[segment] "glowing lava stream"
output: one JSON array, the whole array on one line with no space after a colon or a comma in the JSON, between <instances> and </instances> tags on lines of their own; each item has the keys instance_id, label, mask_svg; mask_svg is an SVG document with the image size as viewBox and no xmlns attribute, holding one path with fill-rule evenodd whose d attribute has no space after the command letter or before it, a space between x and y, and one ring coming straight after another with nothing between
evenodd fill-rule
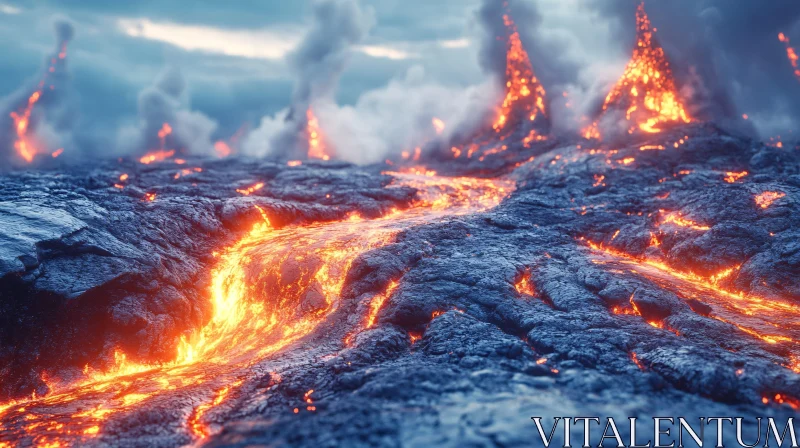
<instances>
[{"instance_id":1,"label":"glowing lava stream","mask_svg":"<svg viewBox=\"0 0 800 448\"><path fill-rule=\"evenodd\" d=\"M780 345L789 350L797 350L797 341L800 341L800 307L784 302L730 291L719 286L718 281L733 273L734 269L727 270L715 277L706 278L692 273L678 271L659 261L644 259L638 259L629 255L588 241L589 246L597 255L592 258L593 262L629 271L647 278L663 288L674 292L684 298L697 300L711 306L712 312L709 317L731 324L747 334L771 345Z\"/></svg>"},{"instance_id":2,"label":"glowing lava stream","mask_svg":"<svg viewBox=\"0 0 800 448\"><path fill-rule=\"evenodd\" d=\"M208 422L213 420L214 408L239 393L238 387L251 371L251 367L313 332L338 309L340 296L350 265L362 254L391 243L399 232L417 225L441 221L449 217L481 212L498 205L514 188L514 181L500 179L444 178L421 169L421 174L388 173L396 179L389 188L412 187L419 191L417 201L407 210L393 210L385 216L370 220L355 216L341 221L278 229L271 228L263 210L264 221L221 254L212 275L211 296L214 316L194 338L180 341L175 361L159 366L140 365L127 361L124 354L118 351L116 367L102 374L90 374L84 381L61 389L50 395L17 403L0 404L0 447L5 442L55 446L101 442L106 425L141 412L159 412L163 415L175 415L175 422L162 422L175 430L175 443L192 443L214 432ZM365 320L372 324L381 304L371 307Z\"/></svg>"}]
</instances>

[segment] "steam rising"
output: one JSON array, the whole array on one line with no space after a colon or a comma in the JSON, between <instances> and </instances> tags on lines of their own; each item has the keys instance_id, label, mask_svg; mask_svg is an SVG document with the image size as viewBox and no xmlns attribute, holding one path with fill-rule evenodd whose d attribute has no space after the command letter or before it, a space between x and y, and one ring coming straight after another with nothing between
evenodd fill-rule
<instances>
[{"instance_id":1,"label":"steam rising","mask_svg":"<svg viewBox=\"0 0 800 448\"><path fill-rule=\"evenodd\" d=\"M288 56L288 61L296 79L292 103L288 112L282 112L274 117L265 117L260 126L245 141L245 152L255 156L278 152L291 158L303 157L307 150L305 134L307 123L306 111L320 103L331 103L340 77L351 54L353 46L361 42L375 22L373 10L369 9L362 9L356 0L318 0L313 3L313 25L297 49Z\"/></svg>"},{"instance_id":2,"label":"steam rising","mask_svg":"<svg viewBox=\"0 0 800 448\"><path fill-rule=\"evenodd\" d=\"M213 154L213 145L211 137L217 126L216 122L200 112L192 111L188 106L185 96L186 83L180 71L173 68L164 71L152 85L146 88L139 94L138 105L139 124L135 126L120 129L117 148L123 154L131 154L140 155L155 149L159 149L162 144L158 131L167 123L173 131L165 139L166 149L174 150L179 154L193 154L208 155Z\"/></svg>"}]
</instances>

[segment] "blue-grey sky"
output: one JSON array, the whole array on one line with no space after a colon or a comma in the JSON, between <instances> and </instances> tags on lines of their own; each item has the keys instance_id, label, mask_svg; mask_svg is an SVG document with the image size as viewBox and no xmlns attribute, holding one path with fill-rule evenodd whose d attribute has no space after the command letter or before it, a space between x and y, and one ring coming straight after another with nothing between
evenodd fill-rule
<instances>
[{"instance_id":1,"label":"blue-grey sky","mask_svg":"<svg viewBox=\"0 0 800 448\"><path fill-rule=\"evenodd\" d=\"M283 57L298 44L309 25L309 1L247 0L227 2L206 0L189 2L172 0L123 2L91 0L77 2L5 0L0 8L0 97L5 96L39 74L45 59L54 46L52 23L54 17L66 17L75 24L76 34L70 45L68 62L73 84L79 93L81 118L101 123L111 129L121 121L135 118L137 95L167 66L179 66L187 81L192 107L220 122L219 133L232 133L245 121L257 123L261 116L288 106L293 81ZM426 1L376 0L363 2L375 11L376 23L361 47L354 54L342 78L337 97L341 103L353 103L363 92L384 85L393 77L402 76L411 65L423 65L430 76L453 85L469 85L482 77L468 38L476 2L460 0Z\"/></svg>"}]
</instances>

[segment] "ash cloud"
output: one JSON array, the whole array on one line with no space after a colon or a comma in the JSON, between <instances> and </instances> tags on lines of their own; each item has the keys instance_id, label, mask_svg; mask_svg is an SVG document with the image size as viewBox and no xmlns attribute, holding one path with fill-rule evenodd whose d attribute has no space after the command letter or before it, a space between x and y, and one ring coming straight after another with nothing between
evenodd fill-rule
<instances>
[{"instance_id":1,"label":"ash cloud","mask_svg":"<svg viewBox=\"0 0 800 448\"><path fill-rule=\"evenodd\" d=\"M0 101L0 170L15 166L24 166L24 162L17 154L14 146L17 136L12 113L19 114L23 113L32 95L38 91L40 95L31 111L27 134L35 147L37 155L35 163L60 148L64 149L66 158L74 151L73 132L77 115L77 99L70 83L70 75L67 69L68 45L76 33L73 24L65 18L56 18L53 22L56 39L55 49L45 60L42 71L26 84Z\"/></svg>"},{"instance_id":2,"label":"ash cloud","mask_svg":"<svg viewBox=\"0 0 800 448\"><path fill-rule=\"evenodd\" d=\"M352 48L361 42L375 22L374 11L370 8L361 8L357 0L317 0L312 4L313 20L311 28L297 49L287 57L289 65L296 78L291 108L272 117L264 117L260 126L248 138L245 143L245 152L252 155L279 154L292 158L304 156L307 149L304 145L305 138L304 134L307 123L306 110L319 104L333 103L333 97L340 78L352 53Z\"/></svg>"},{"instance_id":3,"label":"ash cloud","mask_svg":"<svg viewBox=\"0 0 800 448\"><path fill-rule=\"evenodd\" d=\"M172 132L166 136L163 149L175 150L177 154L212 155L213 151L212 135L217 127L217 123L202 113L190 109L186 93L186 83L180 71L176 68L167 68L152 84L141 91L138 98L138 125L121 128L118 134L117 155L141 155L151 151L161 149L162 143L158 133L166 123L171 127Z\"/></svg>"}]
</instances>

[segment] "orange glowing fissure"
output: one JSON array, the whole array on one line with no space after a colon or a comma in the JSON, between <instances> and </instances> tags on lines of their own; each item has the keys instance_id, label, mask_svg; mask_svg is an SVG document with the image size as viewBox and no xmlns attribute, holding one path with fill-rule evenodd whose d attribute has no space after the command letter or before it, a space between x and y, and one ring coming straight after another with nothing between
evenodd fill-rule
<instances>
[{"instance_id":1,"label":"orange glowing fissure","mask_svg":"<svg viewBox=\"0 0 800 448\"><path fill-rule=\"evenodd\" d=\"M655 32L641 2L636 11L637 35L637 44L622 76L606 97L602 108L603 114L610 109L624 110L626 120L631 123L627 133L631 134L637 130L647 133L660 133L664 125L692 122L681 101L664 51L654 38ZM588 139L598 139L602 137L596 120L592 125L583 130L584 137Z\"/></svg>"},{"instance_id":2,"label":"orange glowing fissure","mask_svg":"<svg viewBox=\"0 0 800 448\"><path fill-rule=\"evenodd\" d=\"M388 172L396 180L387 188L410 187L418 190L417 199L408 210L390 210L381 218L369 219L354 215L340 221L277 229L270 225L267 212L259 208L263 219L237 242L218 254L209 289L212 316L205 326L190 336L176 337L175 359L156 365L134 362L120 349L115 351L113 365L101 371L85 366L83 379L67 385L48 377L51 390L47 396L0 404L0 442L15 442L80 444L91 437L101 437L107 420L138 410L143 404L155 409L161 405L174 407L175 400L190 396L200 400L184 410L184 431L196 441L214 433L208 422L216 408L239 394L239 385L253 366L313 332L339 308L339 299L350 266L362 253L390 244L398 233L413 226L442 221L451 217L482 212L499 204L514 188L514 181L502 179L445 178L423 168L410 173ZM380 311L397 285L398 278L368 303L366 314L353 333L376 325Z\"/></svg>"},{"instance_id":3,"label":"orange glowing fissure","mask_svg":"<svg viewBox=\"0 0 800 448\"><path fill-rule=\"evenodd\" d=\"M638 258L595 242L585 241L589 248L603 256L593 258L594 263L618 265L646 278L684 298L694 299L712 306L713 311L710 317L734 326L743 332L770 345L782 344L790 350L796 350L800 335L800 309L795 305L778 300L766 298L727 289L721 286L721 282L738 272L739 266L728 268L714 275L706 276L674 269L662 261L646 258ZM787 360L791 365L800 353L793 353L791 359ZM616 314L628 314L617 310ZM640 314L637 310L631 314Z\"/></svg>"}]
</instances>

